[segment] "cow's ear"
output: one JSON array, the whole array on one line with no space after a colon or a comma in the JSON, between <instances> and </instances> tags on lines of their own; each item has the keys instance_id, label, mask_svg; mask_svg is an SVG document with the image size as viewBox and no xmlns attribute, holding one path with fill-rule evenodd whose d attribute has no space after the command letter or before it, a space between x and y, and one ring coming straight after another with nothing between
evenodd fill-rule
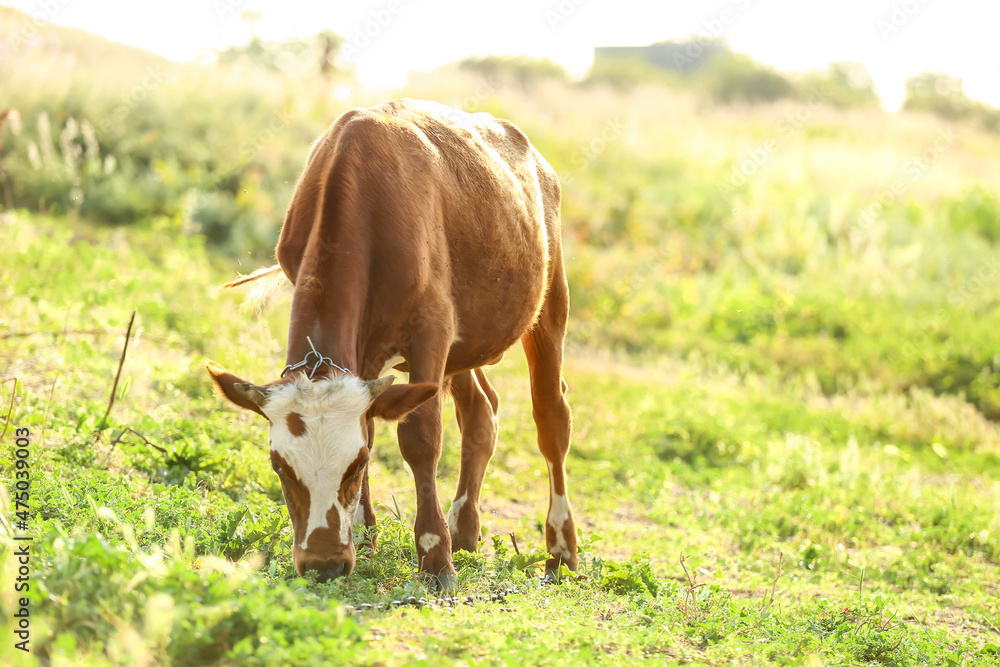
<instances>
[{"instance_id":1,"label":"cow's ear","mask_svg":"<svg viewBox=\"0 0 1000 667\"><path fill-rule=\"evenodd\" d=\"M239 407L253 411L267 418L262 408L266 403L268 398L268 388L254 385L244 381L213 362L209 361L206 366L212 380L216 393Z\"/></svg>"},{"instance_id":2,"label":"cow's ear","mask_svg":"<svg viewBox=\"0 0 1000 667\"><path fill-rule=\"evenodd\" d=\"M406 384L387 387L376 397L369 408L368 413L369 418L376 418L388 421L397 421L402 419L425 402L437 394L439 387L434 383L420 383L418 384Z\"/></svg>"}]
</instances>

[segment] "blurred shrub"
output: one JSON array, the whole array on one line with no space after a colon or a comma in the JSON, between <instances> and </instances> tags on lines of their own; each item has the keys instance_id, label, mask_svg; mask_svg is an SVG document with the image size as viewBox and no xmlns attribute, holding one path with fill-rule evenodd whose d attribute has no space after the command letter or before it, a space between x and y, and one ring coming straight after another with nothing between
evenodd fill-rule
<instances>
[{"instance_id":1,"label":"blurred shrub","mask_svg":"<svg viewBox=\"0 0 1000 667\"><path fill-rule=\"evenodd\" d=\"M914 385L927 387L936 393L961 395L987 418L996 421L1000 421L1000 360L996 359L986 347L978 350L951 350L944 354L936 354L925 351L919 359L920 364L912 367L908 374Z\"/></svg>"},{"instance_id":2,"label":"blurred shrub","mask_svg":"<svg viewBox=\"0 0 1000 667\"><path fill-rule=\"evenodd\" d=\"M945 214L950 226L957 231L970 231L981 236L992 243L1000 242L1000 197L979 184L970 188L959 197L948 200L945 204Z\"/></svg>"},{"instance_id":3,"label":"blurred shrub","mask_svg":"<svg viewBox=\"0 0 1000 667\"><path fill-rule=\"evenodd\" d=\"M874 108L879 106L881 102L875 90L874 82L866 68L859 63L845 62L831 63L826 70L815 70L802 76L798 84L800 98L807 99L814 94L819 94L826 104L839 108Z\"/></svg>"},{"instance_id":4,"label":"blurred shrub","mask_svg":"<svg viewBox=\"0 0 1000 667\"><path fill-rule=\"evenodd\" d=\"M795 86L789 78L770 67L760 64L744 54L726 52L711 56L706 66L696 75L696 79L700 79L715 101L722 103L745 102L751 103L770 102L785 98L795 98L797 92Z\"/></svg>"},{"instance_id":5,"label":"blurred shrub","mask_svg":"<svg viewBox=\"0 0 1000 667\"><path fill-rule=\"evenodd\" d=\"M160 216L172 219L187 233L204 233L214 246L238 253L269 254L304 157L318 134L342 109L342 103L329 99L330 89L312 59L304 69L284 68L279 75L270 70L281 65L281 46L251 45L228 54L229 61L246 63L237 75L229 68L176 65L121 44L119 57L96 66L65 70L56 58L57 51L32 54L30 69L0 61L0 87L11 92L5 102L19 111L19 122L9 122L0 142L0 199L5 207L84 216L94 222L116 225L145 223ZM44 95L30 82L42 76L49 81ZM307 99L300 94L303 84L322 92ZM299 39L287 47L302 54L306 43ZM74 46L83 61L89 53L86 44ZM57 26L46 26L57 36L62 34Z\"/></svg>"},{"instance_id":6,"label":"blurred shrub","mask_svg":"<svg viewBox=\"0 0 1000 667\"><path fill-rule=\"evenodd\" d=\"M540 81L548 79L554 79L562 81L566 80L566 72L564 68L548 58L534 58L526 55L508 56L489 55L482 57L472 57L462 60L459 64L459 68L476 74L483 77L492 82L497 82L503 80L510 80L515 82L525 89Z\"/></svg>"},{"instance_id":7,"label":"blurred shrub","mask_svg":"<svg viewBox=\"0 0 1000 667\"><path fill-rule=\"evenodd\" d=\"M103 160L94 127L86 121L80 122L70 116L63 124L54 127L48 112L41 112L25 129L19 119L11 125L12 139L7 142L8 152L14 154L9 162L3 163L3 174L15 173L20 176L9 180L10 190L4 194L13 201L7 202L8 206L27 199L41 210L56 207L62 210L79 210L87 186L115 171L115 159L110 156Z\"/></svg>"},{"instance_id":8,"label":"blurred shrub","mask_svg":"<svg viewBox=\"0 0 1000 667\"><path fill-rule=\"evenodd\" d=\"M639 57L627 58L599 58L595 60L585 81L586 85L599 84L606 84L621 90L632 88L641 84L653 83L678 87L683 87L683 81L679 75L656 66Z\"/></svg>"},{"instance_id":9,"label":"blurred shrub","mask_svg":"<svg viewBox=\"0 0 1000 667\"><path fill-rule=\"evenodd\" d=\"M683 425L666 427L661 435L652 443L660 459L666 461L677 461L700 468L705 467L724 467L736 463L745 439L733 431L713 415L698 415L686 420Z\"/></svg>"}]
</instances>

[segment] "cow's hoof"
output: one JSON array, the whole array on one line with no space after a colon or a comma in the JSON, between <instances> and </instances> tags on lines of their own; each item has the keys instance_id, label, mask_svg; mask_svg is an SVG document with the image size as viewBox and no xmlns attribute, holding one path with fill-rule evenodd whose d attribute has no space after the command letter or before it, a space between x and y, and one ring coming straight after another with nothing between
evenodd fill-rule
<instances>
[{"instance_id":1,"label":"cow's hoof","mask_svg":"<svg viewBox=\"0 0 1000 667\"><path fill-rule=\"evenodd\" d=\"M438 592L449 592L454 591L457 587L457 574L453 572L451 573L442 573L437 575L432 581L436 581Z\"/></svg>"},{"instance_id":2,"label":"cow's hoof","mask_svg":"<svg viewBox=\"0 0 1000 667\"><path fill-rule=\"evenodd\" d=\"M570 558L566 557L558 558L551 558L546 561L545 566L545 578L551 581L559 581L561 576L566 571L561 568L564 566L574 573L578 568L578 557L574 555Z\"/></svg>"}]
</instances>

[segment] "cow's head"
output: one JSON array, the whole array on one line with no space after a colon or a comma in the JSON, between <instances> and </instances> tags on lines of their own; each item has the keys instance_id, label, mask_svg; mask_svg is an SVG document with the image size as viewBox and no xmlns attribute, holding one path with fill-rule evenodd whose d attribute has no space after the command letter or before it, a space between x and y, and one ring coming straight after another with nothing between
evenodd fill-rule
<instances>
[{"instance_id":1,"label":"cow's head","mask_svg":"<svg viewBox=\"0 0 1000 667\"><path fill-rule=\"evenodd\" d=\"M298 574L315 569L321 582L352 572L355 561L352 526L359 507L363 477L370 455L368 420L379 418L391 421L400 420L438 392L435 384L408 384L391 387L393 376L365 382L350 374L312 380L302 375L267 385L253 386L209 361L208 370L219 393L238 406L262 414L270 423L270 455L272 466L279 477L293 528L293 557Z\"/></svg>"}]
</instances>

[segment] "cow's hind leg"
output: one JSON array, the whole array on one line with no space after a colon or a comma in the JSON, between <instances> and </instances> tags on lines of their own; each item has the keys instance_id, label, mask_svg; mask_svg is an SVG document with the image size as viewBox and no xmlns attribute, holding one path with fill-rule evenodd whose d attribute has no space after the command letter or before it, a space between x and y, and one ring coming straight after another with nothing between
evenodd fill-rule
<instances>
[{"instance_id":1,"label":"cow's hind leg","mask_svg":"<svg viewBox=\"0 0 1000 667\"><path fill-rule=\"evenodd\" d=\"M493 454L497 438L497 418L498 397L481 368L452 375L451 391L455 401L457 418L462 436L461 466L457 490L447 520L452 542L452 551L463 549L470 552L477 550L480 533L479 498L487 465Z\"/></svg>"},{"instance_id":2,"label":"cow's hind leg","mask_svg":"<svg viewBox=\"0 0 1000 667\"><path fill-rule=\"evenodd\" d=\"M567 386L561 374L564 341L568 314L568 290L561 263L554 263L557 271L536 326L521 338L529 367L533 413L538 433L538 446L548 463L550 486L550 502L546 523L546 544L551 557L545 565L548 572L556 571L561 562L574 571L578 565L576 528L568 498L564 462L570 445L571 423L571 411L565 396Z\"/></svg>"},{"instance_id":3,"label":"cow's hind leg","mask_svg":"<svg viewBox=\"0 0 1000 667\"><path fill-rule=\"evenodd\" d=\"M364 526L368 529L364 540L359 541L358 547L368 547L373 553L377 547L376 517L369 485L369 471L366 466L363 475L361 498L354 520L355 530L355 536L359 533L359 528ZM372 451L374 440L374 420L368 419L366 426L368 433L369 452Z\"/></svg>"}]
</instances>

